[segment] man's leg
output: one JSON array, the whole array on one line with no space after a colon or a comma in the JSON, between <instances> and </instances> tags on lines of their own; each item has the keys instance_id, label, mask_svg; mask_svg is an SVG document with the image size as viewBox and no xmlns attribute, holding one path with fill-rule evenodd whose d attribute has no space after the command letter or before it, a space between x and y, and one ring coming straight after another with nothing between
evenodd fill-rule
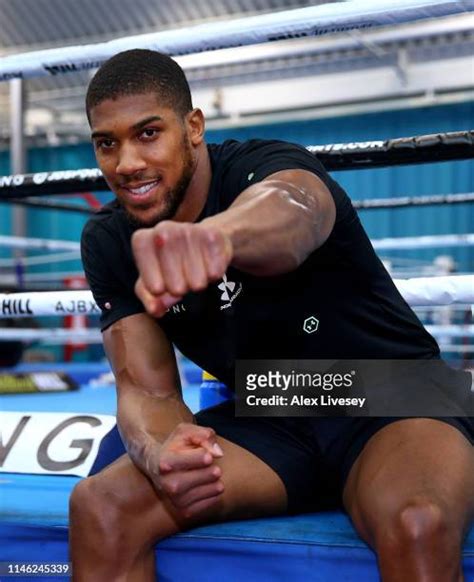
<instances>
[{"instance_id":1,"label":"man's leg","mask_svg":"<svg viewBox=\"0 0 474 582\"><path fill-rule=\"evenodd\" d=\"M350 471L344 492L344 503L359 534L377 553L380 572L384 582L458 582L462 580L461 563L461 548L464 537L474 517L474 449L462 433L452 426L437 420L425 419L405 419L385 426L370 439Z\"/></svg>"},{"instance_id":2,"label":"man's leg","mask_svg":"<svg viewBox=\"0 0 474 582\"><path fill-rule=\"evenodd\" d=\"M149 480L138 470L127 456L121 458L98 474L80 482L72 493L70 504L70 542L74 582L150 582L155 580L155 566L153 549L156 542L179 531L198 525L217 521L277 514L285 511L287 502L286 490L279 476L267 465L248 451L222 438L217 438L224 452L224 457L216 462L221 467L224 490L218 503L212 508L191 518L185 518L153 489Z\"/></svg>"}]
</instances>

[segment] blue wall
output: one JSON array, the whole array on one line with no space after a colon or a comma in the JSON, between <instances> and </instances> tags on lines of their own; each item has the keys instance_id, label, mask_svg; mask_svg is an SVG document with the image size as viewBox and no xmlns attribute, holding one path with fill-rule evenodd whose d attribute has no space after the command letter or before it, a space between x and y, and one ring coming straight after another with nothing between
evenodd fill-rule
<instances>
[{"instance_id":1,"label":"blue wall","mask_svg":"<svg viewBox=\"0 0 474 582\"><path fill-rule=\"evenodd\" d=\"M78 241L88 215L76 213L35 209L28 209L26 213L27 219L27 236L50 239ZM96 167L95 158L90 144L83 144L76 146L66 146L50 148L35 148L30 150L27 155L27 162L28 172L74 169ZM80 260L71 262L55 263L40 267L31 268L28 272L43 271L74 271L81 270ZM7 205L3 204L0 207L0 233L5 234L11 234L11 212ZM0 155L0 174L10 174L9 155L3 151ZM63 197L58 201L86 205L85 201L75 198ZM33 255L38 253L32 251L27 254Z\"/></svg>"},{"instance_id":2,"label":"blue wall","mask_svg":"<svg viewBox=\"0 0 474 582\"><path fill-rule=\"evenodd\" d=\"M464 103L453 105L421 108L298 122L291 122L208 132L208 141L222 141L228 138L243 139L254 137L285 139L306 145L391 138L470 129L473 125L474 103ZM470 192L474 190L474 174L472 162L463 161L381 169L337 172L333 174L353 199L394 196ZM474 213L469 205L448 206L393 210L361 211L361 217L371 237L404 236L427 234L465 233L474 231ZM79 241L80 231L86 219L85 215L28 209L28 236ZM94 167L95 163L92 148L87 144L69 147L34 149L28 153L29 171ZM458 249L438 249L418 251L404 251L408 256L429 261L443 251L452 254L464 269L474 270L473 254L468 248ZM0 229L3 234L10 233L10 213L8 207L0 204ZM0 153L0 173L9 173L8 153ZM79 267L66 263L48 267L55 270Z\"/></svg>"},{"instance_id":3,"label":"blue wall","mask_svg":"<svg viewBox=\"0 0 474 582\"><path fill-rule=\"evenodd\" d=\"M212 136L217 142L228 138L243 139L251 137L261 137L290 140L305 145L392 138L470 129L474 128L474 102L453 105L386 112L354 116L296 122L212 132ZM336 172L332 174L354 200L368 198L470 192L474 191L474 169L472 161L460 161L366 170ZM388 236L409 236L474 232L474 213L471 205L457 205L419 208L361 211L361 218L371 238L380 238ZM442 252L446 252L454 256L462 269L474 270L474 253L468 248L456 249L452 248L384 253L384 255L397 256L405 255L422 260L431 260Z\"/></svg>"}]
</instances>

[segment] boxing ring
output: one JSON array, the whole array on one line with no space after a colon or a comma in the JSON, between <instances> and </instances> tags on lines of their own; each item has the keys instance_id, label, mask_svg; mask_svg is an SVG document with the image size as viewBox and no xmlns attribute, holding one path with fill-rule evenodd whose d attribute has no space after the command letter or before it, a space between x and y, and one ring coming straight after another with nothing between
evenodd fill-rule
<instances>
[{"instance_id":1,"label":"boxing ring","mask_svg":"<svg viewBox=\"0 0 474 582\"><path fill-rule=\"evenodd\" d=\"M80 479L101 469L124 451L115 423L116 399L109 365L101 363L22 364L0 371L0 562L67 563L68 501L71 490ZM336 510L315 514L234 522L197 528L160 542L156 547L158 580L163 581L209 582L246 580L253 582L346 580L372 582L379 580L374 553L357 535L347 517ZM187 36L175 30L100 44L12 56L0 60L0 80L91 69L116 52L133 47L147 47L177 55L303 36L315 36L337 31L357 30L474 10L467 2L409 0L380 2L375 10L373 2L334 4L229 22L191 27ZM474 132L466 131L413 138L309 147L329 170L377 168L392 165L467 159L474 157ZM106 187L100 172L95 168L0 177L0 198L27 205L71 210L71 205L36 200L45 195L102 190ZM87 317L94 323L99 311L89 290L26 291L0 294L0 319ZM451 275L438 273L436 277L399 278L394 281L407 302L415 308L428 309L438 306L470 312L474 303L474 275L468 274ZM12 341L38 341L53 344L100 344L102 336L96 327L74 329L70 328L1 328L1 339ZM0 236L0 248L43 251L44 255L22 258L22 267L78 258L79 246L77 242ZM377 250L473 246L474 234L379 239L371 242ZM361 209L393 208L474 202L474 193L412 197L360 201L354 205ZM189 362L179 359L185 401L194 413L202 404L201 371ZM432 324L427 329L455 352L451 338L467 338L466 353L471 349L474 326L469 323L444 325ZM474 580L474 529L469 533L463 549L463 569L466 580ZM17 259L0 259L0 266L16 271ZM37 279L22 272L22 281L33 282ZM41 576L42 580L69 579L61 576ZM64 272L50 279L59 286ZM34 580L26 574L12 579ZM89 213L90 207L72 210Z\"/></svg>"}]
</instances>

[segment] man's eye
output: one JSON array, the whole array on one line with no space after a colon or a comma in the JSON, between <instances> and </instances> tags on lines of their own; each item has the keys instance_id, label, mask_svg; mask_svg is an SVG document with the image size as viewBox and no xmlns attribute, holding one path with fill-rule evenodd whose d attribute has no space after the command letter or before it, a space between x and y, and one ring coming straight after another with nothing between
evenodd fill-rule
<instances>
[{"instance_id":1,"label":"man's eye","mask_svg":"<svg viewBox=\"0 0 474 582\"><path fill-rule=\"evenodd\" d=\"M155 128L146 128L141 132L140 136L146 139L148 139L153 138L157 136L159 132L160 131Z\"/></svg>"},{"instance_id":2,"label":"man's eye","mask_svg":"<svg viewBox=\"0 0 474 582\"><path fill-rule=\"evenodd\" d=\"M113 147L114 143L115 142L111 139L101 139L96 141L96 148L99 149L109 149Z\"/></svg>"}]
</instances>

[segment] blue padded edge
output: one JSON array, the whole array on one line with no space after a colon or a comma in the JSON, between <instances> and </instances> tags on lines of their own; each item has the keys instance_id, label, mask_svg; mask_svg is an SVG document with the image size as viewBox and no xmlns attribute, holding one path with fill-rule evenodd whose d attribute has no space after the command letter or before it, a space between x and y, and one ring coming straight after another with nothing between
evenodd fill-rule
<instances>
[{"instance_id":1,"label":"blue padded edge","mask_svg":"<svg viewBox=\"0 0 474 582\"><path fill-rule=\"evenodd\" d=\"M316 515L305 515L288 518L281 517L229 523L203 527L164 540L156 547L158 579L163 582L241 582L244 575L246 582L286 582L290 580L312 582L331 582L336 579L348 582L379 582L374 553L358 539L349 524L347 517L341 514L330 512ZM1 560L22 561L27 556L29 561L42 561L49 559L63 562L67 561L67 527L32 526L0 523ZM474 573L474 532L471 532L463 554L463 569L466 580L472 580Z\"/></svg>"}]
</instances>

